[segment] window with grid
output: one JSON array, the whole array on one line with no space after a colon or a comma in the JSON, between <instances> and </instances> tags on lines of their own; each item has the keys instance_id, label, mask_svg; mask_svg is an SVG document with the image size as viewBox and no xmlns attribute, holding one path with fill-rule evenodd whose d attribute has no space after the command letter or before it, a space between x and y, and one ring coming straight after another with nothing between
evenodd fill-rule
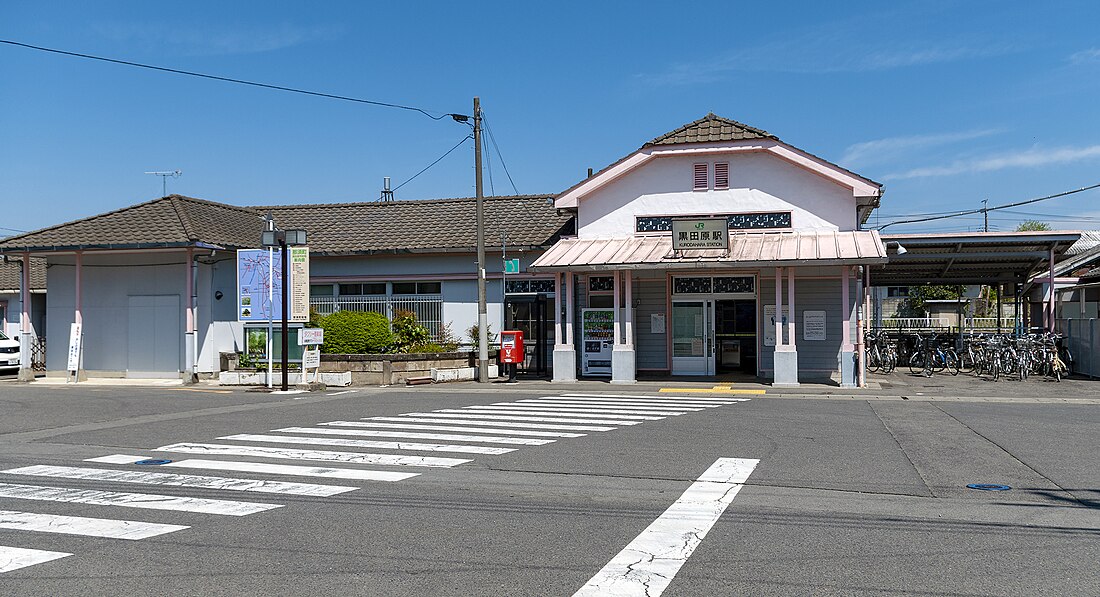
<instances>
[{"instance_id":1,"label":"window with grid","mask_svg":"<svg viewBox=\"0 0 1100 597\"><path fill-rule=\"evenodd\" d=\"M441 282L393 282L393 295L428 294L441 294Z\"/></svg>"}]
</instances>

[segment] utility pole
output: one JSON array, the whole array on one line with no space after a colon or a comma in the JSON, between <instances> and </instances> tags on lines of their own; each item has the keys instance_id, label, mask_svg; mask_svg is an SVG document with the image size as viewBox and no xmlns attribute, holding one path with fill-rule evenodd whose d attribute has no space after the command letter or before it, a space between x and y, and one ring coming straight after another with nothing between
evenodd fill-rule
<instances>
[{"instance_id":1,"label":"utility pole","mask_svg":"<svg viewBox=\"0 0 1100 597\"><path fill-rule=\"evenodd\" d=\"M475 182L476 206L478 289L478 308L479 382L488 384L488 333L486 277L485 243L481 143L481 120L480 101L479 97L474 97L474 116Z\"/></svg>"},{"instance_id":2,"label":"utility pole","mask_svg":"<svg viewBox=\"0 0 1100 597\"><path fill-rule=\"evenodd\" d=\"M989 232L988 217L988 199L982 199L983 206L982 210L984 218L984 232Z\"/></svg>"}]
</instances>

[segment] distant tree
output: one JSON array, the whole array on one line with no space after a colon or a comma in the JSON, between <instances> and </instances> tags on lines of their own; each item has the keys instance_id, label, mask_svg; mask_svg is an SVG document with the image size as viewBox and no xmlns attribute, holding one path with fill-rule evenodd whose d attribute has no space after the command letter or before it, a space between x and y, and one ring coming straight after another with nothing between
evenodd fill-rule
<instances>
[{"instance_id":1,"label":"distant tree","mask_svg":"<svg viewBox=\"0 0 1100 597\"><path fill-rule=\"evenodd\" d=\"M965 290L965 286L961 285L926 285L910 287L907 301L908 305L908 310L918 316L926 316L925 301L932 300L955 300L963 297Z\"/></svg>"},{"instance_id":2,"label":"distant tree","mask_svg":"<svg viewBox=\"0 0 1100 597\"><path fill-rule=\"evenodd\" d=\"M1049 231L1052 229L1049 224L1035 220L1026 220L1019 224L1016 229L1017 232L1028 231Z\"/></svg>"}]
</instances>

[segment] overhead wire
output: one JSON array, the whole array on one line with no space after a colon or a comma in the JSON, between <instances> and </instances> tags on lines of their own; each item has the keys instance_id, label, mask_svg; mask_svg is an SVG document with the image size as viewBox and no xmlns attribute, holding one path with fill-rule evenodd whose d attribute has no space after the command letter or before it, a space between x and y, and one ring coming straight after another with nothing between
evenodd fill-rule
<instances>
[{"instance_id":1,"label":"overhead wire","mask_svg":"<svg viewBox=\"0 0 1100 597\"><path fill-rule=\"evenodd\" d=\"M918 223L975 214L981 214L1034 203L1070 195L1098 188L1100 188L1100 183L1096 183L1088 186L1072 190L1036 198L1029 199L999 206L981 208L956 212L943 215L890 222L876 228L880 231L890 226L905 224Z\"/></svg>"},{"instance_id":2,"label":"overhead wire","mask_svg":"<svg viewBox=\"0 0 1100 597\"><path fill-rule=\"evenodd\" d=\"M488 134L489 139L495 150L507 177L513 189L514 194L519 195L518 190L508 170L500 149L496 141L491 128L483 112L482 117L482 121Z\"/></svg>"},{"instance_id":3,"label":"overhead wire","mask_svg":"<svg viewBox=\"0 0 1100 597\"><path fill-rule=\"evenodd\" d=\"M447 113L441 113L437 116L428 110L422 108L394 103L359 98L252 81L177 69L94 55L39 46L0 38L0 43L50 53L146 69L237 84L339 100L418 112L434 120L439 120L449 116L457 120L465 115Z\"/></svg>"},{"instance_id":4,"label":"overhead wire","mask_svg":"<svg viewBox=\"0 0 1100 597\"><path fill-rule=\"evenodd\" d=\"M411 177L392 189L394 192L418 177L445 158L456 149L472 137L471 135L467 135L443 154Z\"/></svg>"}]
</instances>

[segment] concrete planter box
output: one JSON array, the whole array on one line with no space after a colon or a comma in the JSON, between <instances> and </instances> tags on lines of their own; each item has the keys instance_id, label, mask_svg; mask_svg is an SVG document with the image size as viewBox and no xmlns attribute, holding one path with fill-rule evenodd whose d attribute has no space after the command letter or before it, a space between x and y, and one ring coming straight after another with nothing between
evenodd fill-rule
<instances>
[{"instance_id":1,"label":"concrete planter box","mask_svg":"<svg viewBox=\"0 0 1100 597\"><path fill-rule=\"evenodd\" d=\"M386 385L403 384L409 378L430 377L436 382L465 380L476 378L477 353L471 352L454 352L450 353L384 354L349 355L345 354L321 354L321 373L351 373L351 385ZM490 369L490 377L495 377L499 375L497 365L491 364ZM490 351L490 358L495 358L497 351Z\"/></svg>"},{"instance_id":2,"label":"concrete planter box","mask_svg":"<svg viewBox=\"0 0 1100 597\"><path fill-rule=\"evenodd\" d=\"M238 370L232 371L223 371L218 374L218 385L243 385L262 386L267 384L267 376L264 371ZM336 373L328 373L322 372L319 381L327 386L351 386L352 378L350 372ZM302 374L298 372L291 372L288 376L288 382L292 387L302 382ZM281 373L276 372L274 378L274 385L278 387L281 383ZM310 372L307 377L308 381L313 381L314 373Z\"/></svg>"}]
</instances>

